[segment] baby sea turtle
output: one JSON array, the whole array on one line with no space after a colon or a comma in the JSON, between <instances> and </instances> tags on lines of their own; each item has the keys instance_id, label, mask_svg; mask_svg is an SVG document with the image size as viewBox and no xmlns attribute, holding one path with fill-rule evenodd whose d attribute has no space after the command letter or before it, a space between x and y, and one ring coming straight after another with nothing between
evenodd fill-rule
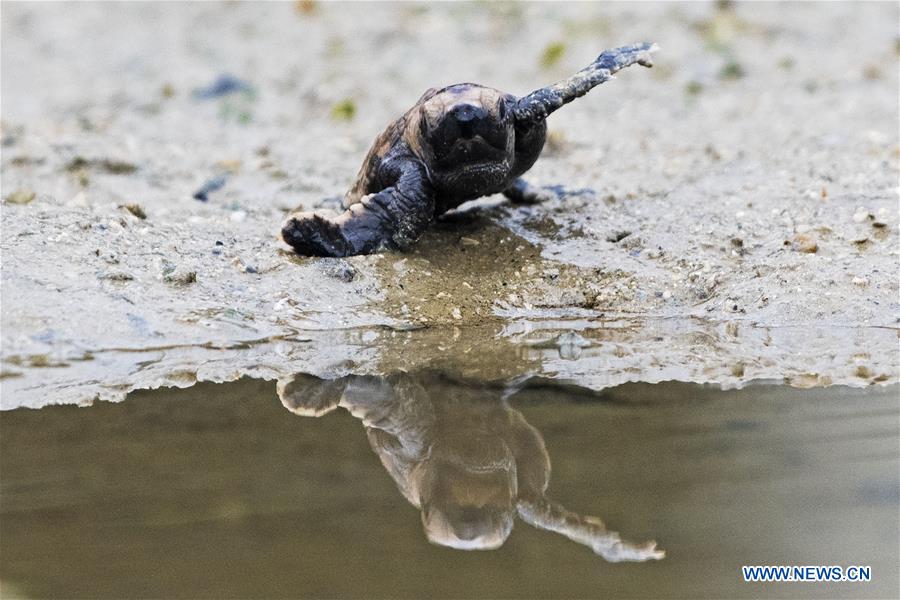
<instances>
[{"instance_id":1,"label":"baby sea turtle","mask_svg":"<svg viewBox=\"0 0 900 600\"><path fill-rule=\"evenodd\" d=\"M363 164L355 184L344 198L344 213L334 218L304 211L290 215L282 226L281 238L303 256L345 256L374 253L384 249L408 249L436 217L468 200L501 192L517 204L539 201L543 193L519 178L533 165L542 150L546 135L546 118L557 109L613 77L616 72L635 63L648 67L652 66L650 54L658 48L654 43L640 43L604 51L596 60L569 79L535 91L522 98L473 83L456 84L442 89L429 89L410 110L392 124L376 139Z\"/></svg>"}]
</instances>

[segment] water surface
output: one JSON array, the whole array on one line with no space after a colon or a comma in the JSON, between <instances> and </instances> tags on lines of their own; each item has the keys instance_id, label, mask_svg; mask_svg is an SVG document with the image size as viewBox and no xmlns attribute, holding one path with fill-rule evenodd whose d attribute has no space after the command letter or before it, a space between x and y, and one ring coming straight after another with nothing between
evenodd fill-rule
<instances>
[{"instance_id":1,"label":"water surface","mask_svg":"<svg viewBox=\"0 0 900 600\"><path fill-rule=\"evenodd\" d=\"M900 402L897 388L800 390L763 385L730 392L692 384L626 384L600 393L538 382L517 389L453 380L436 373L413 373L384 378L350 378L327 382L303 375L279 384L253 380L133 393L124 403L9 411L2 414L0 575L6 590L33 597L703 597L898 597L900 486ZM596 517L637 547L654 539L666 558L612 563L592 551L589 540L527 523L511 506L540 487L550 465L546 499L572 518ZM744 564L872 565L873 582L866 584L742 584L739 570ZM503 545L494 550L462 551L428 542L459 544ZM422 496L436 513L423 523ZM429 456L424 468L409 456Z\"/></svg>"}]
</instances>

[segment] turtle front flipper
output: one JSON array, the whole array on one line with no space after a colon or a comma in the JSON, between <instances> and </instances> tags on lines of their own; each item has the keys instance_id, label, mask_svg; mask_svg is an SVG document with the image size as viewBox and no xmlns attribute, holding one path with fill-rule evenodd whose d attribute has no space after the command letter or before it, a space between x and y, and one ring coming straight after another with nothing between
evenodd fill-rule
<instances>
[{"instance_id":1,"label":"turtle front flipper","mask_svg":"<svg viewBox=\"0 0 900 600\"><path fill-rule=\"evenodd\" d=\"M604 51L593 63L578 72L569 79L535 91L519 100L513 110L517 122L533 122L540 121L565 104L585 94L598 85L612 78L616 72L634 64L639 64L646 67L652 67L651 53L659 49L656 44L644 42Z\"/></svg>"},{"instance_id":2,"label":"turtle front flipper","mask_svg":"<svg viewBox=\"0 0 900 600\"><path fill-rule=\"evenodd\" d=\"M398 160L392 165L383 165L383 173L394 180L393 184L378 192L364 197L340 215L332 219L313 213L297 213L288 217L281 230L282 239L299 254L306 256L339 257L373 253L385 248L405 250L414 243L434 218L434 199L433 192L424 167L415 159Z\"/></svg>"}]
</instances>

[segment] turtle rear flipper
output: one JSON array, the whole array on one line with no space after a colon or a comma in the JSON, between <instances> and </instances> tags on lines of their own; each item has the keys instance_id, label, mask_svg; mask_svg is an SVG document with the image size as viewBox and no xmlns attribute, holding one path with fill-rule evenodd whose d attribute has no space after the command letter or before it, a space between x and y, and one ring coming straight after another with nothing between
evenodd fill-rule
<instances>
[{"instance_id":1,"label":"turtle rear flipper","mask_svg":"<svg viewBox=\"0 0 900 600\"><path fill-rule=\"evenodd\" d=\"M542 203L560 197L552 191L531 184L521 178L517 178L503 191L503 195L507 197L513 204L521 204L525 205Z\"/></svg>"},{"instance_id":2,"label":"turtle rear flipper","mask_svg":"<svg viewBox=\"0 0 900 600\"><path fill-rule=\"evenodd\" d=\"M339 226L333 221L319 214L307 212L290 215L283 225L281 231L281 238L299 254L305 256L334 257L340 257L352 254L352 246L344 236Z\"/></svg>"}]
</instances>

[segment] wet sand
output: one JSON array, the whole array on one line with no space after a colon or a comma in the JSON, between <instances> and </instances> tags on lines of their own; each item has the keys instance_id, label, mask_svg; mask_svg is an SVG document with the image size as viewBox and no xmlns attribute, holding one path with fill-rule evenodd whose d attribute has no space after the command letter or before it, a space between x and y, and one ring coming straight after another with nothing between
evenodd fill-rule
<instances>
[{"instance_id":1,"label":"wet sand","mask_svg":"<svg viewBox=\"0 0 900 600\"><path fill-rule=\"evenodd\" d=\"M300 370L322 375L388 372L398 366L479 363L461 352L476 346L489 356L483 375L564 378L595 389L630 381L673 379L736 386L758 380L861 386L897 382L898 248L897 7L894 3L717 4L428 4L4 3L2 52L2 378L4 408L123 399L129 390L258 376L274 380ZM660 43L654 70L630 69L552 116L550 143L529 176L536 185L563 185L563 198L534 207L512 207L493 197L429 231L413 251L339 260L297 259L275 237L286 210L333 207L352 181L368 146L381 129L429 87L470 80L521 94L569 75L609 47L644 39ZM205 100L195 94L228 72L251 87ZM216 178L225 183L202 203L191 196ZM571 361L575 353L600 362Z\"/></svg>"}]
</instances>

